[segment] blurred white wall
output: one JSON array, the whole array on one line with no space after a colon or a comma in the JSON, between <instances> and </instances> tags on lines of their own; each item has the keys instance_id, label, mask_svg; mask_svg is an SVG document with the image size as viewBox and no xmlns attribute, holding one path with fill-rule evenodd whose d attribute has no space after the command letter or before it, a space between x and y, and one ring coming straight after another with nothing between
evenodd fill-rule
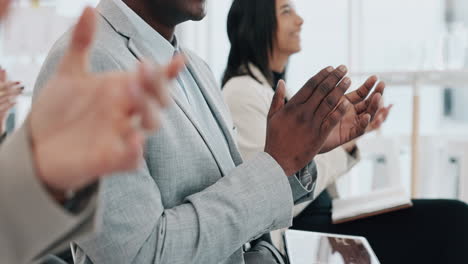
<instances>
[{"instance_id":1,"label":"blurred white wall","mask_svg":"<svg viewBox=\"0 0 468 264\"><path fill-rule=\"evenodd\" d=\"M25 96L19 98L15 111L16 127L23 122L29 110L31 102L31 96L35 81L45 57L53 44L58 38L62 34L74 24L77 18L86 6L95 6L99 0L42 0L39 7L33 6L30 0L19 0L14 3L11 13L6 21L1 24L0 39L0 65L7 70L9 79L21 81L25 88Z\"/></svg>"}]
</instances>

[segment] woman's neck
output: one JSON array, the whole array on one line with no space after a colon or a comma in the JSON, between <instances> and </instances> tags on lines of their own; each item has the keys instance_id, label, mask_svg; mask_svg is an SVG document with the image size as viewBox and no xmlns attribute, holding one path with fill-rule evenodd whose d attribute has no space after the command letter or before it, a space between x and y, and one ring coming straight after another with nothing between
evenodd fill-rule
<instances>
[{"instance_id":1,"label":"woman's neck","mask_svg":"<svg viewBox=\"0 0 468 264\"><path fill-rule=\"evenodd\" d=\"M269 66L272 71L280 73L284 72L289 58L289 55L278 53L280 52L273 52L275 53L271 56L270 57L269 62Z\"/></svg>"}]
</instances>

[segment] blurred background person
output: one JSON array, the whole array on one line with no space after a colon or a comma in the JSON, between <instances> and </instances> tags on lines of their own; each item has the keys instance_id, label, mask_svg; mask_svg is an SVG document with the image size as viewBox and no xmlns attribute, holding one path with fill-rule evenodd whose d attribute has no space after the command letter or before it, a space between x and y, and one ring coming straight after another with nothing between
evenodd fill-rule
<instances>
[{"instance_id":1,"label":"blurred background person","mask_svg":"<svg viewBox=\"0 0 468 264\"><path fill-rule=\"evenodd\" d=\"M0 145L6 137L7 131L7 126L6 122L10 111L16 104L17 97L21 94L24 88L19 82L15 82L7 81L7 74L4 69L0 69Z\"/></svg>"},{"instance_id":2,"label":"blurred background person","mask_svg":"<svg viewBox=\"0 0 468 264\"><path fill-rule=\"evenodd\" d=\"M437 263L437 257L426 252L438 252L442 247L444 259L451 259L453 263L463 263L468 261L468 253L464 248L468 240L468 227L462 223L468 221L468 206L462 202L446 200L414 200L413 208L337 225L331 224L332 197L337 197L335 181L349 170L359 159L359 151L355 143L349 143L343 148L317 157L318 176L315 201L310 204L303 204L295 207L295 218L293 228L302 230L364 236L368 239L382 263ZM234 0L228 16L227 28L231 46L226 70L223 79L223 93L232 113L238 133L237 140L243 157L247 160L254 154L263 150L266 134L266 122L269 108L279 80L284 79L286 69L290 56L301 51L301 28L304 20L297 14L293 0ZM384 107L382 103L380 109L368 131L378 129L388 116L392 106ZM373 75L356 91L362 95L365 90L369 91L377 82L377 78ZM273 233L275 245L284 251L281 234ZM379 83L376 90L381 89L385 84ZM391 241L399 241L397 248ZM448 243L440 243L440 241L451 241Z\"/></svg>"}]
</instances>

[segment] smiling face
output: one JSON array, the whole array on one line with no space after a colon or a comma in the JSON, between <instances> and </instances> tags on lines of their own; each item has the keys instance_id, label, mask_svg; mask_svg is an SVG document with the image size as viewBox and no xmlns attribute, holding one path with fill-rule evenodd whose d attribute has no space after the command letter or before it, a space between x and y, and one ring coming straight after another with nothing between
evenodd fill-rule
<instances>
[{"instance_id":1,"label":"smiling face","mask_svg":"<svg viewBox=\"0 0 468 264\"><path fill-rule=\"evenodd\" d=\"M304 21L297 13L294 5L291 0L276 0L276 6L277 28L276 36L274 40L274 51L282 54L291 55L300 51L301 49L301 37L300 37L302 25Z\"/></svg>"}]
</instances>

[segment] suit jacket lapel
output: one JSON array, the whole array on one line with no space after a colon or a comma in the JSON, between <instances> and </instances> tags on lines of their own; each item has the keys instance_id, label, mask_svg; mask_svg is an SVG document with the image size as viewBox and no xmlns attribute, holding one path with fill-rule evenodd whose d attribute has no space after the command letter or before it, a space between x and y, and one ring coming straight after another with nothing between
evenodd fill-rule
<instances>
[{"instance_id":1,"label":"suit jacket lapel","mask_svg":"<svg viewBox=\"0 0 468 264\"><path fill-rule=\"evenodd\" d=\"M218 88L218 84L211 77L206 74L208 69L203 70L198 67L198 63L190 56L190 52L186 52L182 49L188 60L187 66L192 75L197 83L207 102L226 139L228 143L232 158L233 158L236 165L242 164L242 159L237 147L236 141L232 134L233 128L228 126L224 115L229 114L228 110L222 103L222 97L217 99L211 90L207 87L211 86L217 88Z\"/></svg>"},{"instance_id":2,"label":"suit jacket lapel","mask_svg":"<svg viewBox=\"0 0 468 264\"><path fill-rule=\"evenodd\" d=\"M128 23L126 16L111 0L102 0L97 9L103 17L114 29L118 33L128 40L127 47L137 59L141 61L144 58L150 58L157 63L157 58L154 58L148 47L142 41L138 41L138 37L132 27L131 23ZM184 95L177 89L169 89L173 100L191 122L206 144L215 159L224 176L227 168L222 168L221 164L212 147L212 143L202 130L196 119L192 114L190 110L190 106L184 98ZM238 153L235 143L232 137L231 132L227 127L215 105L216 100L213 100L205 88L205 82L199 77L200 75L193 65L193 61L188 62L188 69L190 70L203 93L212 111L219 123L230 145L231 155L234 148L236 153ZM232 155L236 164L239 163L240 154L238 155Z\"/></svg>"}]
</instances>

